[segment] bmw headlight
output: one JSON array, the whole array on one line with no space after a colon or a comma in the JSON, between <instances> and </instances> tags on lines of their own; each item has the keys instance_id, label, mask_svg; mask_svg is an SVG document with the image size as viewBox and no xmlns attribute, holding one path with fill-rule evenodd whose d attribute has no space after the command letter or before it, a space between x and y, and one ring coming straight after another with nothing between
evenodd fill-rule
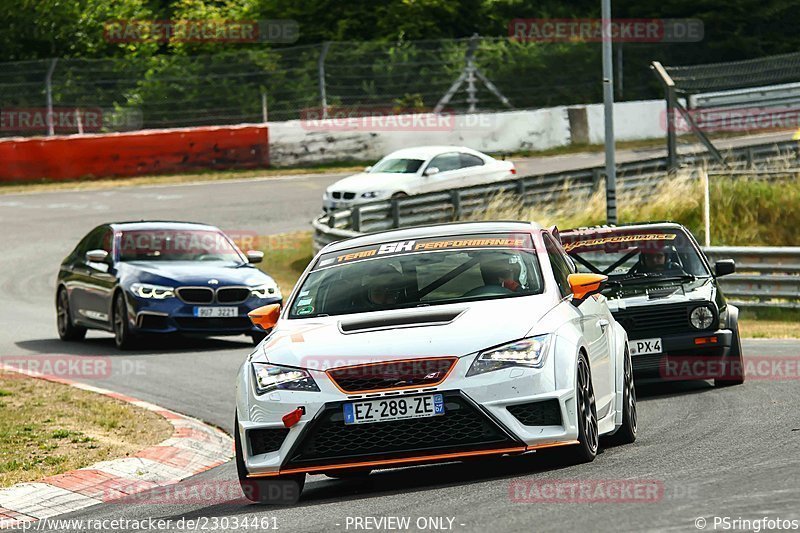
<instances>
[{"instance_id":1,"label":"bmw headlight","mask_svg":"<svg viewBox=\"0 0 800 533\"><path fill-rule=\"evenodd\" d=\"M477 356L466 375L471 376L502 369L515 366L525 366L533 368L540 368L544 365L545 359L551 340L551 335L547 334L522 339L490 350L482 352Z\"/></svg>"},{"instance_id":2,"label":"bmw headlight","mask_svg":"<svg viewBox=\"0 0 800 533\"><path fill-rule=\"evenodd\" d=\"M308 391L315 392L319 392L319 388L309 372L305 370L296 368L280 366L267 363L252 363L258 395L277 390Z\"/></svg>"},{"instance_id":3,"label":"bmw headlight","mask_svg":"<svg viewBox=\"0 0 800 533\"><path fill-rule=\"evenodd\" d=\"M710 307L703 305L695 308L691 311L690 320L691 325L696 329L701 330L709 328L714 323L714 312Z\"/></svg>"},{"instance_id":4,"label":"bmw headlight","mask_svg":"<svg viewBox=\"0 0 800 533\"><path fill-rule=\"evenodd\" d=\"M367 199L372 199L377 198L383 195L383 191L369 191L361 194L361 197Z\"/></svg>"},{"instance_id":5,"label":"bmw headlight","mask_svg":"<svg viewBox=\"0 0 800 533\"><path fill-rule=\"evenodd\" d=\"M141 283L135 283L131 285L130 291L136 296L141 298L156 299L163 299L175 297L174 288L170 287L149 284Z\"/></svg>"},{"instance_id":6,"label":"bmw headlight","mask_svg":"<svg viewBox=\"0 0 800 533\"><path fill-rule=\"evenodd\" d=\"M281 295L279 288L275 285L265 284L267 285L263 285L251 288L251 295L257 298L271 298L280 297Z\"/></svg>"}]
</instances>

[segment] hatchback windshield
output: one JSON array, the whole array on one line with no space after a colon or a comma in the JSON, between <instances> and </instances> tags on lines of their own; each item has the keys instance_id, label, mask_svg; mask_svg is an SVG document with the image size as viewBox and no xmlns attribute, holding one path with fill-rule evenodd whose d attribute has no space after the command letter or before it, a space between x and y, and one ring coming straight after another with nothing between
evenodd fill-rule
<instances>
[{"instance_id":1,"label":"hatchback windshield","mask_svg":"<svg viewBox=\"0 0 800 533\"><path fill-rule=\"evenodd\" d=\"M642 279L665 279L703 277L710 274L691 239L682 230L657 228L659 229L635 229L606 232L588 232L561 235L565 249L575 262L579 271L606 274L612 280L624 283L636 283Z\"/></svg>"},{"instance_id":2,"label":"hatchback windshield","mask_svg":"<svg viewBox=\"0 0 800 533\"><path fill-rule=\"evenodd\" d=\"M376 164L369 172L374 173L416 173L424 161L417 159L384 159Z\"/></svg>"},{"instance_id":3,"label":"hatchback windshield","mask_svg":"<svg viewBox=\"0 0 800 533\"><path fill-rule=\"evenodd\" d=\"M473 235L469 236L415 240L364 247L322 255L299 289L290 309L290 318L345 314L459 302L530 295L543 292L542 278L530 237L526 235Z\"/></svg>"},{"instance_id":4,"label":"hatchback windshield","mask_svg":"<svg viewBox=\"0 0 800 533\"><path fill-rule=\"evenodd\" d=\"M231 261L242 262L243 260L239 252L222 232L210 230L188 230L157 229L153 230L141 230L121 231L119 238L120 261Z\"/></svg>"}]
</instances>

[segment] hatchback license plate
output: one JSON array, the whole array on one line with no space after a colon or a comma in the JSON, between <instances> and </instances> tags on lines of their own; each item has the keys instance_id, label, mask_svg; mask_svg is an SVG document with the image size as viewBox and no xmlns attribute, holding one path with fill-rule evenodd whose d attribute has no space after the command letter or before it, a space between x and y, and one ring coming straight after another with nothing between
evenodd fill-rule
<instances>
[{"instance_id":1,"label":"hatchback license plate","mask_svg":"<svg viewBox=\"0 0 800 533\"><path fill-rule=\"evenodd\" d=\"M649 338L647 339L630 340L629 342L630 352L631 356L651 354L658 354L662 353L662 338Z\"/></svg>"},{"instance_id":2,"label":"hatchback license plate","mask_svg":"<svg viewBox=\"0 0 800 533\"><path fill-rule=\"evenodd\" d=\"M344 405L344 418L347 425L355 424L372 423L406 419L439 416L445 414L443 398L443 394L435 394L431 395L388 398L376 400L348 403Z\"/></svg>"},{"instance_id":3,"label":"hatchback license plate","mask_svg":"<svg viewBox=\"0 0 800 533\"><path fill-rule=\"evenodd\" d=\"M238 317L238 307L232 306L234 307L194 307L194 314L196 317L207 318L230 317Z\"/></svg>"}]
</instances>

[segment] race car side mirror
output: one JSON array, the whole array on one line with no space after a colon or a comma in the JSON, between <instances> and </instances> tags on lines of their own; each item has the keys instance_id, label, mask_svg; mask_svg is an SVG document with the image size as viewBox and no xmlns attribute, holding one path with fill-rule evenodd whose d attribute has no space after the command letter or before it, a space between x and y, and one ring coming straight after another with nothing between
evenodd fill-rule
<instances>
[{"instance_id":1,"label":"race car side mirror","mask_svg":"<svg viewBox=\"0 0 800 533\"><path fill-rule=\"evenodd\" d=\"M249 263L253 264L262 262L265 254L261 251L253 250L248 250L245 254L247 258Z\"/></svg>"},{"instance_id":2,"label":"race car side mirror","mask_svg":"<svg viewBox=\"0 0 800 533\"><path fill-rule=\"evenodd\" d=\"M586 273L581 273L577 274L571 274L567 277L573 294L573 303L577 305L584 301L587 297L600 292L603 288L605 283L609 278L605 275Z\"/></svg>"},{"instance_id":3,"label":"race car side mirror","mask_svg":"<svg viewBox=\"0 0 800 533\"><path fill-rule=\"evenodd\" d=\"M272 329L277 324L280 313L280 304L272 304L260 307L249 312L248 316L253 324L265 330Z\"/></svg>"},{"instance_id":4,"label":"race car side mirror","mask_svg":"<svg viewBox=\"0 0 800 533\"><path fill-rule=\"evenodd\" d=\"M736 269L735 266L735 261L732 259L724 259L716 262L714 268L716 277L718 277L734 273Z\"/></svg>"}]
</instances>

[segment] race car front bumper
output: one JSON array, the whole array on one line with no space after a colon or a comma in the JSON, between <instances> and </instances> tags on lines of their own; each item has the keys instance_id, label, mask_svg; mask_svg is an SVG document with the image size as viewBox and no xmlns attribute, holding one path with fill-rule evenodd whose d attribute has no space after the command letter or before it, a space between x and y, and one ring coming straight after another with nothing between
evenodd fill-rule
<instances>
[{"instance_id":1,"label":"race car front bumper","mask_svg":"<svg viewBox=\"0 0 800 533\"><path fill-rule=\"evenodd\" d=\"M720 329L715 331L702 331L665 335L661 337L662 352L655 354L645 354L632 356L632 362L635 378L649 378L676 381L684 380L713 379L726 370L718 363L728 361L733 340L733 332L729 329ZM638 339L630 338L628 343L633 343Z\"/></svg>"},{"instance_id":2,"label":"race car front bumper","mask_svg":"<svg viewBox=\"0 0 800 533\"><path fill-rule=\"evenodd\" d=\"M364 395L348 395L339 390L324 372L311 372L321 391L317 392L282 391L258 395L254 391L252 374L242 367L237 397L237 429L240 433L246 468L251 477L298 473L317 473L348 469L388 468L416 464L452 461L474 456L524 453L535 449L576 443L578 435L574 388L556 390L553 368L534 369L517 367L466 377L466 373L475 357L460 358L450 375L439 387ZM411 396L438 393L444 396L445 414L441 416L351 425L344 424L343 405L352 401L402 395ZM287 428L282 421L283 415L301 407L305 413L297 424Z\"/></svg>"}]
</instances>

